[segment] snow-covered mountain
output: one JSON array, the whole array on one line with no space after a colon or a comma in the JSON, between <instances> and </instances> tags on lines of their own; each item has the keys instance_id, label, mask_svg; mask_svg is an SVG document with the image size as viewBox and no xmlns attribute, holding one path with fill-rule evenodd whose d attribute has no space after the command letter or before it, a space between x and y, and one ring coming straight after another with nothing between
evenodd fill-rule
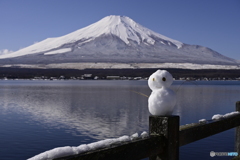
<instances>
[{"instance_id":1,"label":"snow-covered mountain","mask_svg":"<svg viewBox=\"0 0 240 160\"><path fill-rule=\"evenodd\" d=\"M108 16L93 24L66 35L55 38L49 38L17 51L9 54L0 55L0 64L40 64L63 63L94 62L105 62L128 63L186 63L209 64L235 64L237 61L222 55L206 47L195 45L189 45L167 37L148 29L137 23L128 17L124 16L113 16Z\"/></svg>"}]
</instances>

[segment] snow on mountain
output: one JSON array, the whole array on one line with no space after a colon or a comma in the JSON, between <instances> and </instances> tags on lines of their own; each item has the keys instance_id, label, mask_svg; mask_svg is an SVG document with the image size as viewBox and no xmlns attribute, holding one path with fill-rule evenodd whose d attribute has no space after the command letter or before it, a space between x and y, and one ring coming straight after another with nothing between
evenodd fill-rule
<instances>
[{"instance_id":1,"label":"snow on mountain","mask_svg":"<svg viewBox=\"0 0 240 160\"><path fill-rule=\"evenodd\" d=\"M6 49L2 49L4 50L0 50L0 55L8 54L13 52L13 51Z\"/></svg>"},{"instance_id":2,"label":"snow on mountain","mask_svg":"<svg viewBox=\"0 0 240 160\"><path fill-rule=\"evenodd\" d=\"M55 38L49 38L25 48L19 50L10 54L0 55L0 64L32 64L36 63L40 64L63 63L94 62L107 62L136 63L187 63L210 64L234 64L237 62L230 58L224 56L208 48L196 45L188 45L173 39L167 37L150 30L135 22L128 17L124 16L108 16L93 24L66 35Z\"/></svg>"},{"instance_id":3,"label":"snow on mountain","mask_svg":"<svg viewBox=\"0 0 240 160\"><path fill-rule=\"evenodd\" d=\"M43 52L63 46L64 44L68 44L73 43L79 40L83 40L82 43L83 44L93 40L98 37L104 35L108 35L108 34L117 36L127 44L129 44L129 40L133 40L139 44L144 41L147 44L154 44L155 40L149 36L154 36L171 42L179 48L183 45L183 43L169 38L154 32L146 28L135 22L131 19L127 17L115 16L112 15L104 18L97 22L91 25L71 33L61 37L55 38L49 38L40 42L30 46L8 55L2 56L0 58L8 58L15 57L42 52Z\"/></svg>"}]
</instances>

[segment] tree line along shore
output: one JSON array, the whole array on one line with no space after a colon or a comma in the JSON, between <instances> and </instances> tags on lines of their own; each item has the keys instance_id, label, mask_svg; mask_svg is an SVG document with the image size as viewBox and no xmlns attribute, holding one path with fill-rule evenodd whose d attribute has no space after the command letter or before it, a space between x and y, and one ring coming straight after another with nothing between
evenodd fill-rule
<instances>
[{"instance_id":1,"label":"tree line along shore","mask_svg":"<svg viewBox=\"0 0 240 160\"><path fill-rule=\"evenodd\" d=\"M154 72L158 69L164 69L169 71L173 76L175 80L187 80L185 79L194 80L240 80L240 70L207 69L198 70L182 69L157 68L145 69L86 69L82 70L72 69L46 69L14 68L10 68L0 67L0 79L31 79L37 77L42 77L48 79L52 78L52 77L56 78L67 79L115 79L113 78L120 79L146 79Z\"/></svg>"}]
</instances>

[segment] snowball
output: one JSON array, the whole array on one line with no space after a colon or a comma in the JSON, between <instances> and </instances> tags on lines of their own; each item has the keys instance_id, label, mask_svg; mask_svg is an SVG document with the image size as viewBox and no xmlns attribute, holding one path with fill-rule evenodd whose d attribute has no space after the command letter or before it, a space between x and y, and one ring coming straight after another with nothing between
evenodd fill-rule
<instances>
[{"instance_id":1,"label":"snowball","mask_svg":"<svg viewBox=\"0 0 240 160\"><path fill-rule=\"evenodd\" d=\"M139 137L138 133L134 133L136 134L131 135L130 139L133 140L137 139Z\"/></svg>"},{"instance_id":2,"label":"snowball","mask_svg":"<svg viewBox=\"0 0 240 160\"><path fill-rule=\"evenodd\" d=\"M201 119L200 118L199 123L206 123L208 121L205 119Z\"/></svg>"},{"instance_id":3,"label":"snowball","mask_svg":"<svg viewBox=\"0 0 240 160\"><path fill-rule=\"evenodd\" d=\"M148 133L145 131L141 133L141 137L144 138L148 137Z\"/></svg>"},{"instance_id":4,"label":"snowball","mask_svg":"<svg viewBox=\"0 0 240 160\"><path fill-rule=\"evenodd\" d=\"M213 116L212 119L213 120L218 120L224 118L223 115L219 114L217 114Z\"/></svg>"},{"instance_id":5,"label":"snowball","mask_svg":"<svg viewBox=\"0 0 240 160\"><path fill-rule=\"evenodd\" d=\"M148 80L148 84L151 90L153 91L157 89L159 89L163 87L170 87L173 81L173 77L172 76L168 71L164 70L158 70L152 74L149 78Z\"/></svg>"},{"instance_id":6,"label":"snowball","mask_svg":"<svg viewBox=\"0 0 240 160\"><path fill-rule=\"evenodd\" d=\"M171 115L173 111L176 104L176 95L173 90L172 90L168 88L163 88L156 90L152 92L148 100L148 104L149 112L153 115Z\"/></svg>"}]
</instances>

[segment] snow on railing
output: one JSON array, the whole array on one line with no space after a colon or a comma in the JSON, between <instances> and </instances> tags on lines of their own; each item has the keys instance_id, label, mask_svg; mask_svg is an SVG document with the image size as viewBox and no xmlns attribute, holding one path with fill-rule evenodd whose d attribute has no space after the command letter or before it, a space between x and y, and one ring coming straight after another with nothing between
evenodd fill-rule
<instances>
[{"instance_id":1,"label":"snow on railing","mask_svg":"<svg viewBox=\"0 0 240 160\"><path fill-rule=\"evenodd\" d=\"M233 112L227 113L223 115L221 114L216 114L212 116L212 120L218 120L226 118L231 117L235 115L240 114L240 112L239 111L235 111ZM202 123L206 123L209 121L205 119L201 119L197 122ZM188 125L192 125L190 124L185 124L184 126ZM191 123L194 124L196 123Z\"/></svg>"},{"instance_id":2,"label":"snow on railing","mask_svg":"<svg viewBox=\"0 0 240 160\"><path fill-rule=\"evenodd\" d=\"M213 115L212 120L200 119L198 123L187 124L179 127L179 146L182 146L200 139L210 136L214 134L219 133L228 129L236 126L235 121L232 125L228 120L233 116L240 114L239 110L234 112L228 113L227 113L223 115L219 114L217 114ZM33 157L28 159L29 160L49 160L57 158L65 157L79 154L87 152L119 145L123 144L126 142L130 142L138 139L141 138L143 139L149 137L148 133L144 131L140 136L136 133L130 136L125 135L118 138L107 139L92 143L88 144L83 144L76 147L72 147L68 146L55 148L51 150L41 153ZM213 132L210 132L209 128L217 128L217 130L210 130ZM207 134L203 135L199 132L199 128L200 129L202 133L203 132ZM174 117L160 117L160 119L163 118L168 118L170 119ZM227 123L223 122L224 119L227 120ZM156 116L151 118L156 119ZM149 125L153 126L153 123ZM222 126L220 130L219 126ZM214 123L216 122L221 122L219 123ZM151 131L150 132L150 133L154 131L155 130ZM170 133L168 134L172 134L174 133Z\"/></svg>"},{"instance_id":3,"label":"snow on railing","mask_svg":"<svg viewBox=\"0 0 240 160\"><path fill-rule=\"evenodd\" d=\"M240 114L240 112L236 111L234 112L226 113L225 115L217 114L212 117L212 120L217 120L227 118L233 116L237 114Z\"/></svg>"},{"instance_id":4,"label":"snow on railing","mask_svg":"<svg viewBox=\"0 0 240 160\"><path fill-rule=\"evenodd\" d=\"M235 115L240 114L240 112L236 111L228 113L227 113L223 115L221 114L216 114L212 116L212 120L218 120L226 118L231 117ZM200 118L199 123L207 123L207 120L205 119L201 119Z\"/></svg>"},{"instance_id":5,"label":"snow on railing","mask_svg":"<svg viewBox=\"0 0 240 160\"><path fill-rule=\"evenodd\" d=\"M125 135L118 138L114 138L108 139L103 140L88 144L83 144L76 147L74 147L68 146L55 148L44 152L37 155L33 157L28 159L29 160L49 160L62 157L80 154L86 152L95 150L109 147L113 145L121 144L122 143L127 142L140 138L145 138L148 137L148 133L145 131L141 133L140 137L138 133L136 133L130 136Z\"/></svg>"},{"instance_id":6,"label":"snow on railing","mask_svg":"<svg viewBox=\"0 0 240 160\"><path fill-rule=\"evenodd\" d=\"M227 118L234 116L238 114L240 114L240 113L239 111L235 111L233 112L227 113L223 115L221 114L217 114L213 115L211 120L201 119L198 121L198 123L185 124L185 125L180 126L180 130L183 129L188 128L190 127L199 125L209 123L207 122L211 122L215 120L219 120Z\"/></svg>"}]
</instances>

